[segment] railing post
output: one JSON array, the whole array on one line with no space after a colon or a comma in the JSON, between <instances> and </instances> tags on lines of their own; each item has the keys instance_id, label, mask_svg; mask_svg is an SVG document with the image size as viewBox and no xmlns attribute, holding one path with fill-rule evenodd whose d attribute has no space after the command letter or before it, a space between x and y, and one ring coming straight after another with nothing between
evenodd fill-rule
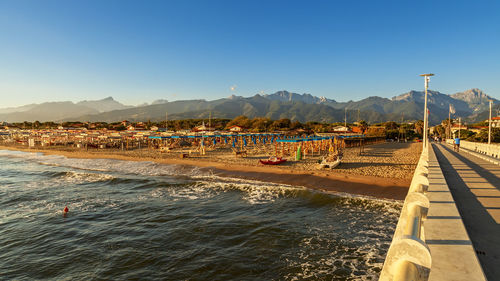
<instances>
[{"instance_id":1,"label":"railing post","mask_svg":"<svg viewBox=\"0 0 500 281\"><path fill-rule=\"evenodd\" d=\"M417 279L418 273L418 269L417 265L411 262L407 261L402 261L404 262L401 262L394 276L394 281L415 281L419 279Z\"/></svg>"}]
</instances>

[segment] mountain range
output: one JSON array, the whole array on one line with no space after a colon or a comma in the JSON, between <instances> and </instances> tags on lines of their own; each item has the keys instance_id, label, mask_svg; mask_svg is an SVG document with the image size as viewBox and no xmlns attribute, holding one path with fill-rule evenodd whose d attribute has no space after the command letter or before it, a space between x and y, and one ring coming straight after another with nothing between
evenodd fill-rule
<instances>
[{"instance_id":1,"label":"mountain range","mask_svg":"<svg viewBox=\"0 0 500 281\"><path fill-rule=\"evenodd\" d=\"M157 121L164 120L167 111L169 119L208 118L233 118L240 115L245 115L251 118L256 117L267 117L271 119L287 118L304 122L308 121L329 122L342 122L347 114L347 122L365 120L371 123L389 121L413 121L422 119L424 103L424 93L420 91L411 91L394 97L390 99L374 96L357 101L340 102L323 97L317 97L310 94L299 94L286 91L279 91L272 94L256 95L249 97L234 96L210 101L202 100L183 100L170 102L162 99L149 104L144 104L137 106L127 106L110 97L100 100L93 101L69 102L50 102L39 104L32 104L14 108L0 108L0 121L12 122L35 121L96 121L113 122L125 120L134 121ZM488 117L489 100L493 100L495 108L494 114L500 109L500 101L489 96L479 89L472 89L450 95L434 91L428 91L428 99L430 115L429 119L431 124L436 124L447 118L450 103L456 113L452 117L461 117L468 122L475 122L484 120Z\"/></svg>"}]
</instances>

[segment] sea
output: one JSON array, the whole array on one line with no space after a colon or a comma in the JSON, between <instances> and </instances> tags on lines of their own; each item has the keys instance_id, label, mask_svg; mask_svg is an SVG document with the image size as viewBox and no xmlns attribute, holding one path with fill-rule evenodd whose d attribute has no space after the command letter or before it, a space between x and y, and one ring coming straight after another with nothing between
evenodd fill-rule
<instances>
[{"instance_id":1,"label":"sea","mask_svg":"<svg viewBox=\"0 0 500 281\"><path fill-rule=\"evenodd\" d=\"M300 187L256 181L219 177L208 170L188 166L104 159L74 159L56 155L0 150L0 280L377 280L401 210L402 202L353 196L345 194L329 194ZM65 205L70 211L63 216Z\"/></svg>"}]
</instances>

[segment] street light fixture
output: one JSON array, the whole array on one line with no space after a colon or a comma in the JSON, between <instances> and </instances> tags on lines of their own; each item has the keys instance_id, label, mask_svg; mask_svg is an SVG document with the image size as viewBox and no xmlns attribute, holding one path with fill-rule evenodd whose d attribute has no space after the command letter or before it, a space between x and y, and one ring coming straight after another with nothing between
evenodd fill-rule
<instances>
[{"instance_id":1,"label":"street light fixture","mask_svg":"<svg viewBox=\"0 0 500 281\"><path fill-rule=\"evenodd\" d=\"M434 76L434 74L430 73L428 74L423 74L419 75L424 77L425 85L425 93L424 112L424 124L423 143L424 149L427 148L428 136L428 132L427 134L428 128L428 108L427 104L428 96L428 84L430 80L430 76Z\"/></svg>"},{"instance_id":2,"label":"street light fixture","mask_svg":"<svg viewBox=\"0 0 500 281\"><path fill-rule=\"evenodd\" d=\"M489 103L489 120L488 124L489 122L488 137L488 145L492 144L491 143L491 134L492 118L492 102L494 101L490 100Z\"/></svg>"}]
</instances>

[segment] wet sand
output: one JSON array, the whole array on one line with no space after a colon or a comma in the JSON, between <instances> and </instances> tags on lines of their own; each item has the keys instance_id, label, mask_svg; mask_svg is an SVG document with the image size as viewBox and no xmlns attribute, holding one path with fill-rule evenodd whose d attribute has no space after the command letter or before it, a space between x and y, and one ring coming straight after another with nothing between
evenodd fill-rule
<instances>
[{"instance_id":1,"label":"wet sand","mask_svg":"<svg viewBox=\"0 0 500 281\"><path fill-rule=\"evenodd\" d=\"M342 193L388 199L403 200L406 196L413 172L420 154L421 145L416 143L384 143L366 147L364 152L360 156L358 148L347 149L343 162L338 169L330 170L317 170L315 166L319 157L309 157L302 161L289 161L285 166L265 166L258 164L258 160L267 156L255 155L245 158L237 158L227 152L216 151L210 152L203 156L193 155L189 158L183 159L176 158L180 153L163 154L145 149L132 151L106 151L59 148L52 147L31 149L26 147L14 146L0 146L0 149L25 151L30 152L40 152L50 155L61 155L71 158L103 158L134 161L153 161L158 163L197 166L212 172L216 175L227 177L234 177L269 182L300 186L332 193Z\"/></svg>"}]
</instances>

